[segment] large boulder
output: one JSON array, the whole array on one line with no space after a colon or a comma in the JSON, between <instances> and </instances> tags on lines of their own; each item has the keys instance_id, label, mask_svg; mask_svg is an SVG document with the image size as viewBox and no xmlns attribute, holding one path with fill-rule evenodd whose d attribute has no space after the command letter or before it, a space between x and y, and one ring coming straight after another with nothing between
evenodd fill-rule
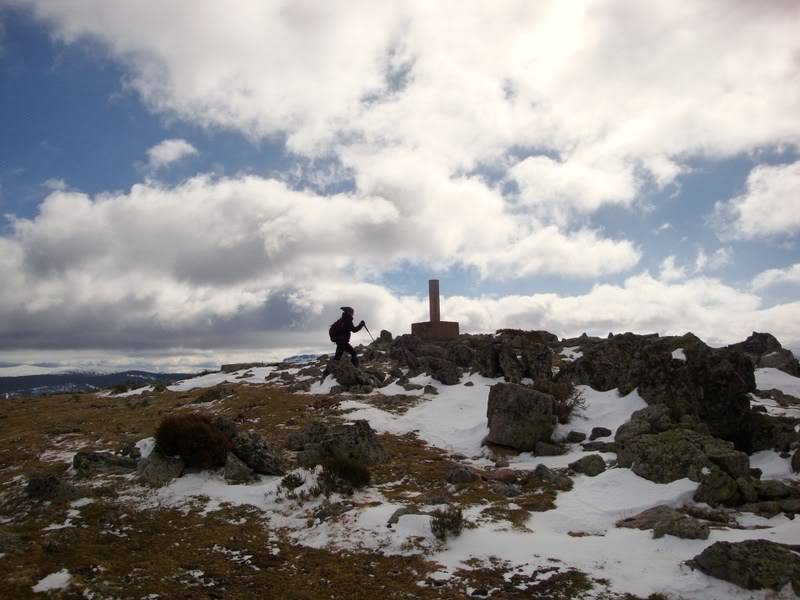
<instances>
[{"instance_id":1,"label":"large boulder","mask_svg":"<svg viewBox=\"0 0 800 600\"><path fill-rule=\"evenodd\" d=\"M375 376L353 365L349 358L344 358L337 361L331 361L328 366L329 372L337 382L347 390L354 388L362 389L366 387L372 388L380 386L382 382Z\"/></svg>"},{"instance_id":2,"label":"large boulder","mask_svg":"<svg viewBox=\"0 0 800 600\"><path fill-rule=\"evenodd\" d=\"M549 441L556 424L556 414L555 399L551 396L521 385L509 383L498 383L490 387L487 412L489 431L486 441L492 443L510 447L523 451L533 451L538 441Z\"/></svg>"},{"instance_id":3,"label":"large boulder","mask_svg":"<svg viewBox=\"0 0 800 600\"><path fill-rule=\"evenodd\" d=\"M180 477L184 469L184 461L179 457L171 457L165 456L154 450L147 457L139 462L137 470L139 478L145 483L153 487L160 487L165 485L173 479Z\"/></svg>"},{"instance_id":4,"label":"large boulder","mask_svg":"<svg viewBox=\"0 0 800 600\"><path fill-rule=\"evenodd\" d=\"M306 466L311 466L333 460L350 460L366 465L384 463L388 458L388 453L366 420L358 420L352 423L337 425L326 429L324 433L319 437L319 441L306 441L296 458L300 464Z\"/></svg>"},{"instance_id":5,"label":"large boulder","mask_svg":"<svg viewBox=\"0 0 800 600\"><path fill-rule=\"evenodd\" d=\"M126 474L135 471L137 467L137 461L130 457L114 455L110 453L82 450L77 452L73 458L73 466L79 475L104 474Z\"/></svg>"},{"instance_id":6,"label":"large boulder","mask_svg":"<svg viewBox=\"0 0 800 600\"><path fill-rule=\"evenodd\" d=\"M229 452L227 456L224 472L224 476L227 482L233 484L245 484L256 479L254 471L233 453Z\"/></svg>"},{"instance_id":7,"label":"large boulder","mask_svg":"<svg viewBox=\"0 0 800 600\"><path fill-rule=\"evenodd\" d=\"M261 435L255 432L239 433L233 440L233 452L247 466L257 473L267 475L282 475L285 471L284 463L279 451L271 446Z\"/></svg>"},{"instance_id":8,"label":"large boulder","mask_svg":"<svg viewBox=\"0 0 800 600\"><path fill-rule=\"evenodd\" d=\"M708 524L698 519L683 513L669 506L658 506L642 512L634 516L618 521L615 526L619 527L653 531L653 538L660 538L667 534L676 537L687 539L708 539L710 530Z\"/></svg>"},{"instance_id":9,"label":"large boulder","mask_svg":"<svg viewBox=\"0 0 800 600\"><path fill-rule=\"evenodd\" d=\"M706 574L732 583L747 590L769 589L778 591L790 583L796 595L800 593L800 546L779 544L768 540L759 539L736 542L717 542L709 546L689 563Z\"/></svg>"},{"instance_id":10,"label":"large boulder","mask_svg":"<svg viewBox=\"0 0 800 600\"><path fill-rule=\"evenodd\" d=\"M749 476L749 459L747 455L736 450L731 443L689 429L672 429L654 434L646 434L626 440L619 450L618 465L631 468L637 475L658 483L667 483L686 477L699 482L703 470L718 467L733 477Z\"/></svg>"}]
</instances>

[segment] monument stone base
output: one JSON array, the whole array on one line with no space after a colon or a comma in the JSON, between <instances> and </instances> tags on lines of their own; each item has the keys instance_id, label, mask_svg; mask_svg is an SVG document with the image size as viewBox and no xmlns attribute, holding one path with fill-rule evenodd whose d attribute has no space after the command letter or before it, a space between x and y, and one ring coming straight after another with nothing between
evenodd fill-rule
<instances>
[{"instance_id":1,"label":"monument stone base","mask_svg":"<svg viewBox=\"0 0 800 600\"><path fill-rule=\"evenodd\" d=\"M459 336L459 322L437 321L429 321L427 322L412 323L411 328L411 334L426 340L440 340L453 339Z\"/></svg>"}]
</instances>

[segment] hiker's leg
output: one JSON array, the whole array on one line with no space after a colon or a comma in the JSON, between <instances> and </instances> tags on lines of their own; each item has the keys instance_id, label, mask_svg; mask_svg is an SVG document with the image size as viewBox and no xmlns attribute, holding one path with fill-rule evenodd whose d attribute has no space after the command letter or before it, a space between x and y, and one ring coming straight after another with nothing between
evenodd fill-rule
<instances>
[{"instance_id":1,"label":"hiker's leg","mask_svg":"<svg viewBox=\"0 0 800 600\"><path fill-rule=\"evenodd\" d=\"M330 366L333 361L340 360L345 350L343 345L337 343L335 353L333 359L329 360L323 373L323 381L330 372Z\"/></svg>"},{"instance_id":2,"label":"hiker's leg","mask_svg":"<svg viewBox=\"0 0 800 600\"><path fill-rule=\"evenodd\" d=\"M337 343L336 351L333 360L336 361L340 360L342 358L343 354L349 345L350 344L345 344Z\"/></svg>"},{"instance_id":3,"label":"hiker's leg","mask_svg":"<svg viewBox=\"0 0 800 600\"><path fill-rule=\"evenodd\" d=\"M359 362L358 359L357 354L354 348L348 343L346 345L344 349L351 355L352 362L354 366L358 366Z\"/></svg>"}]
</instances>

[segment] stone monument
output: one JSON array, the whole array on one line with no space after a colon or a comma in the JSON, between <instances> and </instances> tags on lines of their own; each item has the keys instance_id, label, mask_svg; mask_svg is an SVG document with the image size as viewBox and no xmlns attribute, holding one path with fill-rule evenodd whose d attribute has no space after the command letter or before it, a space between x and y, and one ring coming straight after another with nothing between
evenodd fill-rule
<instances>
[{"instance_id":1,"label":"stone monument","mask_svg":"<svg viewBox=\"0 0 800 600\"><path fill-rule=\"evenodd\" d=\"M439 280L429 280L429 298L430 320L426 322L413 323L411 327L412 334L426 340L439 340L452 339L458 337L459 333L459 326L458 322L440 321Z\"/></svg>"}]
</instances>

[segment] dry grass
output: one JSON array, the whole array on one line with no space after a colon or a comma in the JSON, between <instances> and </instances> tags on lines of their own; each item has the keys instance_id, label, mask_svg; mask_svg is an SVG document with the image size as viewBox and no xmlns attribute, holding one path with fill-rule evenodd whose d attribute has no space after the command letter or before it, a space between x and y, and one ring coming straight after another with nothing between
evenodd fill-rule
<instances>
[{"instance_id":1,"label":"dry grass","mask_svg":"<svg viewBox=\"0 0 800 600\"><path fill-rule=\"evenodd\" d=\"M269 530L257 508L228 506L204 516L200 508L143 510L117 497L130 483L122 476L73 482L95 503L82 507L73 527L43 532L49 524L64 522L68 505L36 503L23 495L25 477L44 471L63 473L77 448L118 451L128 444L153 435L159 422L168 416L194 410L193 402L204 390L185 393L163 392L150 395L150 405L129 409L126 398L71 395L9 400L0 403L0 534L17 536L19 547L0 558L0 598L30 597L31 586L46 575L66 567L73 576L73 584L63 597L78 597L84 589L101 597L140 598L152 593L171 598L376 598L464 598L466 587L484 578L496 580L490 571L444 584L417 585L437 568L422 556L402 557L309 549L291 544L279 531ZM441 499L462 507L483 505L485 516L523 528L529 510L551 509L556 492L522 483L523 495L508 499L498 496L483 479L455 490L446 483L446 474L455 463L447 454L411 436L380 435L392 458L385 464L371 467L371 486L377 486L389 501L412 502ZM210 412L229 418L242 430L254 428L279 447L285 446L287 436L312 419L330 423L339 419L338 398L292 394L280 389L239 383L234 394L208 408ZM559 589L578 589L565 580ZM523 508L508 510L509 501Z\"/></svg>"}]
</instances>

